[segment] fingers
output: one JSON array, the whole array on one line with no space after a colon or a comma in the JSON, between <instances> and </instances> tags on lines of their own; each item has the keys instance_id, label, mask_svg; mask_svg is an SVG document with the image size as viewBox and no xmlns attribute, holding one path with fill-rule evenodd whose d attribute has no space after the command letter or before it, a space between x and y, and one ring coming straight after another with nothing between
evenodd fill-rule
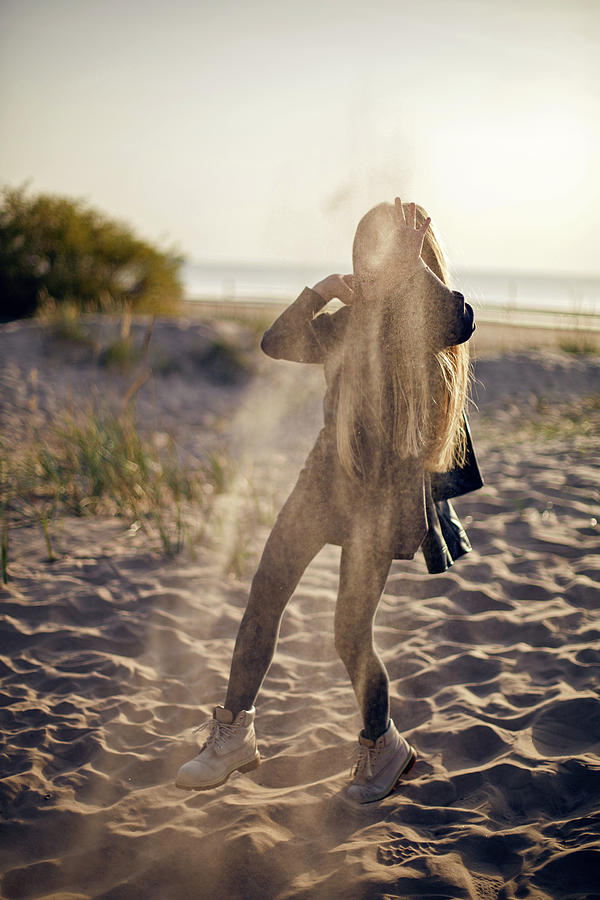
<instances>
[{"instance_id":1,"label":"fingers","mask_svg":"<svg viewBox=\"0 0 600 900\"><path fill-rule=\"evenodd\" d=\"M409 203L409 215L407 220L407 224L414 229L416 229L416 206L414 202Z\"/></svg>"},{"instance_id":2,"label":"fingers","mask_svg":"<svg viewBox=\"0 0 600 900\"><path fill-rule=\"evenodd\" d=\"M335 273L327 276L313 286L312 290L319 294L327 303L335 298L339 299L345 304L350 305L354 298L353 283L354 285L354 278L352 274L347 275L343 275Z\"/></svg>"},{"instance_id":3,"label":"fingers","mask_svg":"<svg viewBox=\"0 0 600 900\"><path fill-rule=\"evenodd\" d=\"M341 301L347 305L351 305L354 298L353 283L353 275L348 275L340 276L340 289L337 296Z\"/></svg>"},{"instance_id":4,"label":"fingers","mask_svg":"<svg viewBox=\"0 0 600 900\"><path fill-rule=\"evenodd\" d=\"M424 234L429 226L431 222L431 217L427 217L426 219L418 230L422 233Z\"/></svg>"},{"instance_id":5,"label":"fingers","mask_svg":"<svg viewBox=\"0 0 600 900\"><path fill-rule=\"evenodd\" d=\"M395 197L395 211L399 226L405 225L414 230L425 232L431 220L429 217L424 224L418 228L416 225L416 204L412 202L408 204L408 209L406 212L400 197Z\"/></svg>"},{"instance_id":6,"label":"fingers","mask_svg":"<svg viewBox=\"0 0 600 900\"><path fill-rule=\"evenodd\" d=\"M396 214L399 224L406 224L406 221L404 211L400 197L395 197L395 210Z\"/></svg>"}]
</instances>

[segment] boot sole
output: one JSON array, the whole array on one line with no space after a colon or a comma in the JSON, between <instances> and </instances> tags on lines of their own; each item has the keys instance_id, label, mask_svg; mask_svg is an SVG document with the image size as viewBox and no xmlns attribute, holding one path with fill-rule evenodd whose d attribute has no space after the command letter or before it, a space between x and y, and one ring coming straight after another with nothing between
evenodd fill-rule
<instances>
[{"instance_id":1,"label":"boot sole","mask_svg":"<svg viewBox=\"0 0 600 900\"><path fill-rule=\"evenodd\" d=\"M355 808L369 805L380 801L391 795L396 789L403 777L409 773L417 761L418 755L414 747L409 744L410 753L403 767L397 774L394 781L389 789L377 796L363 802L357 801L348 797L343 792L341 796L347 804L348 803Z\"/></svg>"},{"instance_id":2,"label":"boot sole","mask_svg":"<svg viewBox=\"0 0 600 900\"><path fill-rule=\"evenodd\" d=\"M253 770L259 767L261 763L260 753L257 751L255 757L248 761L237 765L228 771L225 775L214 781L200 784L191 785L175 782L175 786L183 790L194 790L199 791L212 789L225 783L232 774L237 771L241 773L245 773Z\"/></svg>"}]
</instances>

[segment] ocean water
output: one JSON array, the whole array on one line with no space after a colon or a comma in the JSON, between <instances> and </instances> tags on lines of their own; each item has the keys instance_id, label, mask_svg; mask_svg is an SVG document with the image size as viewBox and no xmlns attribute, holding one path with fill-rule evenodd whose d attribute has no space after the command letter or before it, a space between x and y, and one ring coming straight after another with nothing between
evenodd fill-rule
<instances>
[{"instance_id":1,"label":"ocean water","mask_svg":"<svg viewBox=\"0 0 600 900\"><path fill-rule=\"evenodd\" d=\"M600 277L572 275L547 275L539 273L463 270L453 272L453 287L462 291L469 302L482 311L550 313L600 320ZM294 265L196 261L185 263L182 272L187 299L252 300L270 301L293 300L307 284L311 286L331 271L346 271L343 264L338 266Z\"/></svg>"}]
</instances>

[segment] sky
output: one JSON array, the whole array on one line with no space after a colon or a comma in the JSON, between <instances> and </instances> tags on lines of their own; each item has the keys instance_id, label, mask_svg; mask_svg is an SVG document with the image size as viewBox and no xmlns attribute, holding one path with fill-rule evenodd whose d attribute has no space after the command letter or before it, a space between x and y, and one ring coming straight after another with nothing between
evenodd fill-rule
<instances>
[{"instance_id":1,"label":"sky","mask_svg":"<svg viewBox=\"0 0 600 900\"><path fill-rule=\"evenodd\" d=\"M600 219L600 3L596 0L421 0L412 4L401 0L271 0L0 0L0 184L78 197L133 226L141 236L199 260L349 264L352 238L359 217L374 204L397 196L423 204L431 214L455 267L600 275L599 243Z\"/></svg>"}]
</instances>

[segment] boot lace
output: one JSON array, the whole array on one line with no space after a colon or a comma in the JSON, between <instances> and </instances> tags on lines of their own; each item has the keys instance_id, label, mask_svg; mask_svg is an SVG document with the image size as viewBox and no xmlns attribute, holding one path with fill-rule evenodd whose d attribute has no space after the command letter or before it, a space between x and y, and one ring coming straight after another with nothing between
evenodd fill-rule
<instances>
[{"instance_id":1,"label":"boot lace","mask_svg":"<svg viewBox=\"0 0 600 900\"><path fill-rule=\"evenodd\" d=\"M380 752L380 748L375 747L371 748L359 743L355 753L355 757L351 766L350 775L353 778L362 778L369 779L373 777L373 767L379 756Z\"/></svg>"},{"instance_id":2,"label":"boot lace","mask_svg":"<svg viewBox=\"0 0 600 900\"><path fill-rule=\"evenodd\" d=\"M217 749L222 749L226 744L229 738L235 735L239 729L239 725L222 723L213 718L206 721L195 728L193 734L199 734L205 731L209 732L201 749L213 744Z\"/></svg>"}]
</instances>

